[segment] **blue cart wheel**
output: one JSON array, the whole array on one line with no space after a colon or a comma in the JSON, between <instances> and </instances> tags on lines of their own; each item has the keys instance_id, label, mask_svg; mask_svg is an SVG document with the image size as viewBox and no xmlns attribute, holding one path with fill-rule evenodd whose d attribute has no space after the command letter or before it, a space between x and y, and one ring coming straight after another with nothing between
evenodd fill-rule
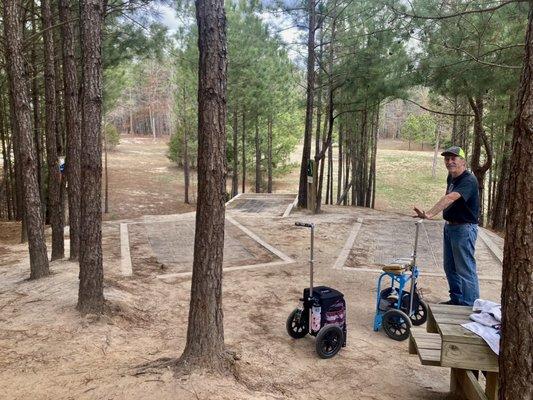
<instances>
[{"instance_id":1,"label":"blue cart wheel","mask_svg":"<svg viewBox=\"0 0 533 400\"><path fill-rule=\"evenodd\" d=\"M427 319L428 313L428 308L425 302L420 299L419 295L415 291L415 295L413 301L413 309L410 318L412 325L419 326L425 323ZM410 302L410 294L408 293L402 296L401 310L408 314Z\"/></svg>"},{"instance_id":2,"label":"blue cart wheel","mask_svg":"<svg viewBox=\"0 0 533 400\"><path fill-rule=\"evenodd\" d=\"M382 326L385 332L391 339L399 341L403 341L409 337L411 325L411 321L407 315L403 311L392 309L383 314L383 319Z\"/></svg>"}]
</instances>

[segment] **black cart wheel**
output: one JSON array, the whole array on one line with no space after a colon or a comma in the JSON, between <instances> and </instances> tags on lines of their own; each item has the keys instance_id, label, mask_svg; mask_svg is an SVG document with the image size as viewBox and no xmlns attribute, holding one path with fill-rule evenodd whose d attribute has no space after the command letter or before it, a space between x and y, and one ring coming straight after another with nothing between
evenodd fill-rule
<instances>
[{"instance_id":1,"label":"black cart wheel","mask_svg":"<svg viewBox=\"0 0 533 400\"><path fill-rule=\"evenodd\" d=\"M337 326L333 325L327 325L322 328L317 335L316 340L316 350L319 356L324 359L327 359L335 356L342 346L343 344L343 332L341 328Z\"/></svg>"},{"instance_id":2,"label":"black cart wheel","mask_svg":"<svg viewBox=\"0 0 533 400\"><path fill-rule=\"evenodd\" d=\"M306 336L308 332L308 319L303 310L296 308L291 313L288 318L286 322L286 328L288 333L292 338L296 339L300 339Z\"/></svg>"},{"instance_id":3,"label":"black cart wheel","mask_svg":"<svg viewBox=\"0 0 533 400\"><path fill-rule=\"evenodd\" d=\"M382 325L385 332L388 336L394 340L402 341L408 338L410 332L411 322L409 318L403 311L397 310L390 310L383 314L383 318Z\"/></svg>"},{"instance_id":4,"label":"black cart wheel","mask_svg":"<svg viewBox=\"0 0 533 400\"><path fill-rule=\"evenodd\" d=\"M413 300L413 311L410 317L411 323L415 326L419 326L425 323L427 319L428 313L428 308L426 303L419 297L418 293L415 293L415 296ZM410 294L405 294L402 299L401 310L408 314L410 302Z\"/></svg>"}]
</instances>

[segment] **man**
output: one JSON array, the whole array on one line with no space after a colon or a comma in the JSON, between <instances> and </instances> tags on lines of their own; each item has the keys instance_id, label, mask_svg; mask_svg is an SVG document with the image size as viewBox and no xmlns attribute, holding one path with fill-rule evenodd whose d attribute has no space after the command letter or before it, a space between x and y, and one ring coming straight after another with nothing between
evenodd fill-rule
<instances>
[{"instance_id":1,"label":"man","mask_svg":"<svg viewBox=\"0 0 533 400\"><path fill-rule=\"evenodd\" d=\"M475 259L474 254L478 230L479 196L477 178L466 169L465 153L462 148L455 146L449 148L441 154L444 158L446 167L449 173L447 180L447 188L446 193L427 213L415 207L416 217L424 219L431 219L443 210L443 217L446 221L444 228L443 253L444 268L449 286L450 299L442 304L465 305L472 306L475 299L479 298L479 286Z\"/></svg>"}]
</instances>

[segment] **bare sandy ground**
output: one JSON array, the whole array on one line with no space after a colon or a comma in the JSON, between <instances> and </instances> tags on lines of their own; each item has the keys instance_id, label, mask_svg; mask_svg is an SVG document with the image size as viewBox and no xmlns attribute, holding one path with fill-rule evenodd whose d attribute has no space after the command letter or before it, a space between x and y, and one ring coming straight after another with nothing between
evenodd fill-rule
<instances>
[{"instance_id":1,"label":"bare sandy ground","mask_svg":"<svg viewBox=\"0 0 533 400\"><path fill-rule=\"evenodd\" d=\"M36 281L28 281L29 267L26 247L9 238L16 234L16 225L3 223L1 231L9 230L12 235L3 234L0 252L0 399L371 399L448 399L449 371L444 368L421 366L417 357L408 355L407 342L394 342L382 332L373 332L372 325L375 306L375 284L378 273L359 270L337 270L332 267L358 217L397 220L397 215L358 208L329 206L317 217L298 212L284 219L277 215L231 212L235 220L296 261L291 264L228 272L224 274L224 318L226 346L237 355L235 375L220 377L198 374L175 377L169 368L143 368L146 364L164 358L177 358L182 352L186 339L190 278L159 279L157 259L137 257L132 277L124 277L120 270L119 221L109 221L104 224L105 290L109 311L99 319L94 316L81 317L75 309L78 287L78 265L65 260L52 262L52 276ZM315 283L334 287L345 294L348 310L348 343L335 358L328 360L319 359L314 350L314 339L309 337L299 340L290 339L285 330L285 319L298 302L304 287L308 286L308 232L293 226L298 219L317 223ZM447 286L444 277L423 275L419 283L428 302L435 302L447 298ZM498 301L501 285L497 280L482 280L481 285L482 297ZM352 267L371 267L352 255L350 261ZM124 219L141 215L139 208L129 213L124 204Z\"/></svg>"}]
</instances>

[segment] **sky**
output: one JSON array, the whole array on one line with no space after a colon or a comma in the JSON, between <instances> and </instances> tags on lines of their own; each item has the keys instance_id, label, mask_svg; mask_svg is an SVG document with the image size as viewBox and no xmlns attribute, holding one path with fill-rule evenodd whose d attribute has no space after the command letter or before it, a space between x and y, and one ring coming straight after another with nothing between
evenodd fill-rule
<instances>
[{"instance_id":1,"label":"sky","mask_svg":"<svg viewBox=\"0 0 533 400\"><path fill-rule=\"evenodd\" d=\"M289 49L289 55L292 59L296 59L298 57L297 50L297 44L298 32L297 28L291 26L291 21L283 15L275 15L265 12L261 14L261 18L270 25L276 27L283 41L288 44L292 44ZM172 34L178 29L181 24L181 22L175 11L171 6L159 4L154 7L160 14L160 22L166 26ZM298 0L284 0L285 5L288 7L294 7ZM264 5L269 5L273 0L263 0Z\"/></svg>"}]
</instances>

